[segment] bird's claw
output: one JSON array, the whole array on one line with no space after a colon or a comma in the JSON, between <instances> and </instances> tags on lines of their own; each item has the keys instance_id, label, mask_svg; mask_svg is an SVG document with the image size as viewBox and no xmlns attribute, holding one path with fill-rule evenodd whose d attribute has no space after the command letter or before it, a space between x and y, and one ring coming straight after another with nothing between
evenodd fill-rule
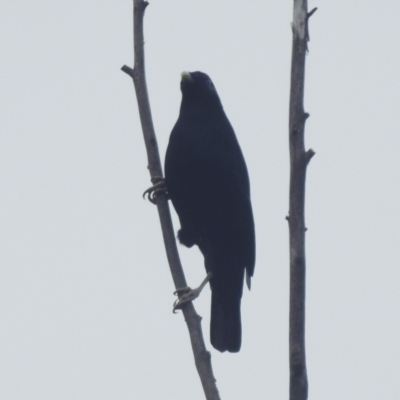
<instances>
[{"instance_id":1,"label":"bird's claw","mask_svg":"<svg viewBox=\"0 0 400 400\"><path fill-rule=\"evenodd\" d=\"M157 176L153 178L152 179L153 186L152 186L146 190L143 194L143 198L147 198L151 203L156 204L156 199L159 195L163 193L166 194L167 192L165 181L164 177Z\"/></svg>"},{"instance_id":2,"label":"bird's claw","mask_svg":"<svg viewBox=\"0 0 400 400\"><path fill-rule=\"evenodd\" d=\"M182 309L183 306L189 302L193 301L195 299L199 296L205 285L209 282L213 275L212 272L208 272L207 276L205 278L198 288L192 289L189 287L177 288L173 295L178 295L178 299L174 302L173 309L173 313L175 313L177 309Z\"/></svg>"},{"instance_id":3,"label":"bird's claw","mask_svg":"<svg viewBox=\"0 0 400 400\"><path fill-rule=\"evenodd\" d=\"M176 313L176 310L181 309L187 303L192 301L198 297L201 291L201 289L200 288L192 289L189 287L185 287L181 288L179 288L173 293L179 297L175 300L173 307L173 313Z\"/></svg>"}]
</instances>

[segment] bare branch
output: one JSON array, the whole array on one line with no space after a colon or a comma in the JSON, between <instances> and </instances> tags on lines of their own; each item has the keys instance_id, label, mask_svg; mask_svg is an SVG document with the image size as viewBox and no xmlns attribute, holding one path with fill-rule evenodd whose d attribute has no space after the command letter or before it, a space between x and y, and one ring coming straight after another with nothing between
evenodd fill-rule
<instances>
[{"instance_id":1,"label":"bare branch","mask_svg":"<svg viewBox=\"0 0 400 400\"><path fill-rule=\"evenodd\" d=\"M134 78L134 70L131 68L125 65L121 68L122 71L126 73L133 78L132 79Z\"/></svg>"},{"instance_id":2,"label":"bare branch","mask_svg":"<svg viewBox=\"0 0 400 400\"><path fill-rule=\"evenodd\" d=\"M156 137L153 125L145 75L143 24L144 14L148 2L141 0L134 0L134 70L124 65L121 69L133 78L138 105L140 117L148 159L148 167L153 182L163 176ZM195 311L193 304L189 301L182 309L189 331L195 362L202 384L206 400L220 400L218 391L213 374L211 362L211 355L206 349L201 328L201 318ZM187 286L177 248L167 197L165 193L160 192L155 198L158 210L168 261L176 290Z\"/></svg>"},{"instance_id":3,"label":"bare branch","mask_svg":"<svg viewBox=\"0 0 400 400\"><path fill-rule=\"evenodd\" d=\"M315 7L315 8L311 10L311 11L307 13L307 18L309 18L316 12L318 8Z\"/></svg>"},{"instance_id":4,"label":"bare branch","mask_svg":"<svg viewBox=\"0 0 400 400\"><path fill-rule=\"evenodd\" d=\"M305 62L309 37L308 32L308 19L317 9L313 9L309 14L307 10L307 0L294 0L294 8L292 28L293 35L292 52L289 128L290 162L290 184L289 217L288 216L290 243L290 322L289 335L290 377L290 400L306 400L308 396L308 384L306 364L305 337L305 305L306 271L305 238L306 227L304 214L306 170L308 164L315 153L311 149L306 152L304 145L304 138L305 122L309 116L304 110L303 100L304 96Z\"/></svg>"},{"instance_id":5,"label":"bare branch","mask_svg":"<svg viewBox=\"0 0 400 400\"><path fill-rule=\"evenodd\" d=\"M308 164L311 159L315 154L315 152L311 149L309 149L306 153L306 163Z\"/></svg>"}]
</instances>

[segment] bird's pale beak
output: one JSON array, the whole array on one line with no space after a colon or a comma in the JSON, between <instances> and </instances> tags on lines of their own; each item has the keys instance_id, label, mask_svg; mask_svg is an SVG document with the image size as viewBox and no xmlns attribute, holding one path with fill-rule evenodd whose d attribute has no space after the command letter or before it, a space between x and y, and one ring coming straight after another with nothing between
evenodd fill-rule
<instances>
[{"instance_id":1,"label":"bird's pale beak","mask_svg":"<svg viewBox=\"0 0 400 400\"><path fill-rule=\"evenodd\" d=\"M181 77L183 81L192 82L193 82L193 78L190 73L191 72L185 71L184 70L181 74Z\"/></svg>"}]
</instances>

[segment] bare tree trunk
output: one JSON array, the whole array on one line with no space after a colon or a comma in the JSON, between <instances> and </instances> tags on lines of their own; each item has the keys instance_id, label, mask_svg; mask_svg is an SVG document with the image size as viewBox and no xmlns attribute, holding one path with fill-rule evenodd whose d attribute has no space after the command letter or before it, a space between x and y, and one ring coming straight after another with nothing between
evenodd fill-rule
<instances>
[{"instance_id":1,"label":"bare tree trunk","mask_svg":"<svg viewBox=\"0 0 400 400\"><path fill-rule=\"evenodd\" d=\"M309 115L304 112L303 100L304 96L305 62L308 38L308 19L315 10L307 13L307 0L294 0L294 13L292 27L293 34L291 76L289 128L290 162L290 192L288 221L289 225L290 247L290 306L289 339L290 375L290 400L306 400L308 396L308 385L306 363L305 340L305 299L306 267L305 244L305 219L304 214L306 169L310 160L315 153L311 149L305 152L304 137L305 122Z\"/></svg>"},{"instance_id":2,"label":"bare tree trunk","mask_svg":"<svg viewBox=\"0 0 400 400\"><path fill-rule=\"evenodd\" d=\"M148 2L143 0L134 0L134 70L125 65L121 69L133 78L141 122L148 158L148 167L154 184L163 176L156 137L152 120L151 112L145 76L143 23L144 15ZM206 349L201 328L201 318L195 311L193 304L189 301L182 309L188 328L193 352L198 373L200 377L204 392L207 400L220 400L218 391L213 374L211 362L211 355ZM168 260L175 288L187 287L177 248L167 197L165 193L156 197L156 201ZM188 397L193 397L193 393L188 393Z\"/></svg>"}]
</instances>

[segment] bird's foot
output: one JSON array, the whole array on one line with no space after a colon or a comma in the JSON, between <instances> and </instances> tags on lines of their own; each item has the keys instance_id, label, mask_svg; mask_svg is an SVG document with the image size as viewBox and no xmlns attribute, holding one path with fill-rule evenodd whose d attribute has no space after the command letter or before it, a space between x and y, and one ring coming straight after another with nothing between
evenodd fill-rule
<instances>
[{"instance_id":1,"label":"bird's foot","mask_svg":"<svg viewBox=\"0 0 400 400\"><path fill-rule=\"evenodd\" d=\"M178 288L173 294L178 296L178 297L174 303L173 308L173 313L175 313L177 309L182 309L183 306L189 302L190 302L197 298L200 294L206 284L208 283L212 276L212 272L209 272L206 277L203 281L198 288L192 289L189 287Z\"/></svg>"},{"instance_id":2,"label":"bird's foot","mask_svg":"<svg viewBox=\"0 0 400 400\"><path fill-rule=\"evenodd\" d=\"M143 199L144 197L145 199L147 195L148 200L154 204L156 204L156 197L163 193L166 194L167 190L164 177L158 176L157 176L151 179L153 184L153 186L152 186L146 190L143 194Z\"/></svg>"},{"instance_id":3,"label":"bird's foot","mask_svg":"<svg viewBox=\"0 0 400 400\"><path fill-rule=\"evenodd\" d=\"M173 307L173 313L176 313L176 310L181 309L186 304L191 301L195 299L200 295L200 291L202 291L198 289L200 288L192 289L189 287L185 287L181 288L179 288L173 293L179 297L175 300Z\"/></svg>"}]
</instances>

